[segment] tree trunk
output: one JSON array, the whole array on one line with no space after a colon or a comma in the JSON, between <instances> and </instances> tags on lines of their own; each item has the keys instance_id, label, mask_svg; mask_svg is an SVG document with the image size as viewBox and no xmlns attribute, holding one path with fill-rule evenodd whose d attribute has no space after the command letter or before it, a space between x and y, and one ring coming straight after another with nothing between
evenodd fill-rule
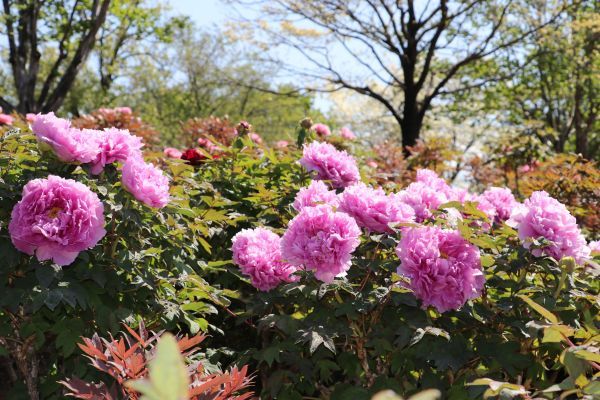
<instances>
[{"instance_id":1,"label":"tree trunk","mask_svg":"<svg viewBox=\"0 0 600 400\"><path fill-rule=\"evenodd\" d=\"M410 154L408 147L415 145L420 136L420 131L422 127L423 118L422 118L417 105L416 92L414 96L405 95L405 101L403 111L403 117L401 122L402 140L402 145L406 156Z\"/></svg>"}]
</instances>

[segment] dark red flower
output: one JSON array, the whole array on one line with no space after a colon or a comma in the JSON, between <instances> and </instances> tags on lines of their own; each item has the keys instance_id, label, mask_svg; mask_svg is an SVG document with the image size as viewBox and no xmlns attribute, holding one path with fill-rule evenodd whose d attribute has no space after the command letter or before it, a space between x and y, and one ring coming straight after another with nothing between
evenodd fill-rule
<instances>
[{"instance_id":1,"label":"dark red flower","mask_svg":"<svg viewBox=\"0 0 600 400\"><path fill-rule=\"evenodd\" d=\"M207 157L195 148L191 148L186 150L185 150L181 156L181 159L185 160L191 165L200 165L203 161L207 159Z\"/></svg>"}]
</instances>

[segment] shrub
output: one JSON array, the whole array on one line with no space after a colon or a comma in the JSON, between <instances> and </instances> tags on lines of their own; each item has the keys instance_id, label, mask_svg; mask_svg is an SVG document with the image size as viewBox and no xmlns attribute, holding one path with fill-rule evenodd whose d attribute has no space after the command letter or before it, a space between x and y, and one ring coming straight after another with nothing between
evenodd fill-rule
<instances>
[{"instance_id":1,"label":"shrub","mask_svg":"<svg viewBox=\"0 0 600 400\"><path fill-rule=\"evenodd\" d=\"M240 293L230 307L232 314L221 316L218 325L228 332L227 336L213 341L219 355L237 354L236 361L254 366L259 372L257 385L262 398L294 399L303 397L368 398L379 390L390 388L406 396L425 388L438 388L451 400L503 395L555 398L555 390L583 397L596 391L595 380L598 319L598 266L589 260L576 265L573 260L533 255L529 250L548 246L547 238L537 237L525 249L515 230L498 219L491 220L480 208L478 196L448 187L424 173L423 183L448 196L445 204L433 207L421 225L444 227L476 249L485 286L474 286L478 294L461 297L462 307L455 305L449 310L423 307L410 286L412 280L400 270L395 250L411 224L399 224L387 235L364 230L346 275L324 284L310 271L298 270L298 282L284 283L267 292L258 292L231 262L231 254L224 247L212 257L231 274L216 274L206 279ZM258 158L248 141L234 142L231 157L198 170L197 178L210 183L228 205L216 206L230 215L244 214L237 229L229 228L217 242L224 243L243 228L267 227L277 234L283 234L296 213L290 205L300 188L310 183L310 176L295 163L301 156L297 151L278 154L268 149ZM448 251L442 251L434 263L442 271L448 257L460 258ZM322 252L331 250L316 246Z\"/></svg>"},{"instance_id":2,"label":"shrub","mask_svg":"<svg viewBox=\"0 0 600 400\"><path fill-rule=\"evenodd\" d=\"M83 115L73 120L73 125L78 128L93 129L115 128L127 130L133 134L144 139L148 145L153 145L159 142L159 133L150 125L145 122L134 112L128 107L117 107L112 109L108 108L101 108L86 115Z\"/></svg>"},{"instance_id":3,"label":"shrub","mask_svg":"<svg viewBox=\"0 0 600 400\"><path fill-rule=\"evenodd\" d=\"M387 388L407 397L433 387L450 399L587 397L598 395L599 261L587 255L581 233L567 211L550 199L552 218L508 218L504 193L481 195L451 187L432 170L414 171L395 182L387 179L385 190L368 186L375 181L372 168L355 168L351 145L343 166L323 160L322 171L310 172L299 163L303 143L317 138L306 123L298 129L298 146L288 146L284 152L255 142L249 135L239 135L220 154L192 167L183 160L157 159L158 155L146 153L170 178L169 204L162 208L149 208L131 195L121 183L120 161L105 166L101 175L90 175L88 164L66 164L41 151L28 131L4 133L0 146L0 251L6 263L1 265L0 340L7 364L8 397L39 389L42 398L60 398L59 381L70 375L97 382L94 369L80 364L73 353L78 336L91 337L93 332L106 332L111 346L121 346L111 338L123 322L132 326L143 319L155 330L166 329L193 335L207 331L205 365L245 365L256 374L256 388L261 398L298 399L305 398L366 399ZM83 183L103 202L106 234L93 248L81 251L73 263L62 268L16 251L7 229L10 214L28 181L53 175ZM582 252L564 253L566 238L576 238ZM532 213L549 211L531 201L523 205ZM341 186L334 178L348 169L353 173ZM19 387L19 381L27 381L29 388ZM558 218L566 223L552 226Z\"/></svg>"},{"instance_id":4,"label":"shrub","mask_svg":"<svg viewBox=\"0 0 600 400\"><path fill-rule=\"evenodd\" d=\"M57 160L51 152L41 151L33 134L26 129L6 131L0 138L0 280L0 343L4 368L0 373L8 398L17 398L27 392L31 398L57 399L62 397L57 381L81 367L74 356L75 343L80 336L88 336L95 332L116 332L123 321L131 324L142 317L152 326L195 333L218 329L210 325L206 317L229 304L226 293L208 284L204 278L204 254L210 252L209 237L225 223L216 211L210 211L209 200L191 197L198 191L200 182L190 179L193 169L179 163L171 163L170 202L165 208L157 209L151 208L136 200L122 187L120 172L113 163L106 166L100 175L88 174L88 165L68 164ZM34 179L47 179L49 175L85 186L102 203L105 234L96 245L92 241L76 251L75 259L62 268L46 260L45 253L33 257L16 249L11 240L9 225L12 210L21 198L23 188ZM49 217L58 216L62 209L50 210Z\"/></svg>"}]
</instances>

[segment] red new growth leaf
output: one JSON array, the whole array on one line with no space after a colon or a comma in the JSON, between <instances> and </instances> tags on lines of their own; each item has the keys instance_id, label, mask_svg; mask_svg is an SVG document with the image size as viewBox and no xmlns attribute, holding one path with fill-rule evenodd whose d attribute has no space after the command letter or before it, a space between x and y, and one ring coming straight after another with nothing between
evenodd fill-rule
<instances>
[{"instance_id":1,"label":"red new growth leaf","mask_svg":"<svg viewBox=\"0 0 600 400\"><path fill-rule=\"evenodd\" d=\"M100 338L96 333L92 338L83 338L84 343L78 345L90 361L90 365L110 376L113 386L109 389L106 382L94 383L86 382L78 378L69 379L60 383L67 389L66 395L80 399L99 400L114 400L121 398L136 400L140 397L139 393L125 387L124 383L129 380L146 378L148 374L147 364L154 358L155 352L154 344L162 333L148 332L141 322L138 332L125 325L128 334L124 333L118 340L109 335L109 339ZM190 400L245 400L254 395L248 389L252 382L252 377L248 375L247 366L240 368L234 367L230 371L216 374L206 374L204 368L200 362L193 367L189 368L190 380ZM180 352L185 357L195 354L199 349L198 345L207 337L203 335L189 336L177 337Z\"/></svg>"}]
</instances>

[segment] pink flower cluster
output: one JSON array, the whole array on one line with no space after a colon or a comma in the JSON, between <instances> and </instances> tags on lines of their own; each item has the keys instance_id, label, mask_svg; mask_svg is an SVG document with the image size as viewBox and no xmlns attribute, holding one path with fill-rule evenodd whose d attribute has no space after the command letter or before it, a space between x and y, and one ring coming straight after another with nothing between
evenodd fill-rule
<instances>
[{"instance_id":1,"label":"pink flower cluster","mask_svg":"<svg viewBox=\"0 0 600 400\"><path fill-rule=\"evenodd\" d=\"M79 129L71 127L70 121L56 117L53 112L48 114L38 114L32 123L32 129L41 144L50 148L61 161L71 163L90 164L92 174L99 174L107 164L126 161L129 157L141 155L141 148L143 144L140 138L132 135L126 130L112 128L103 130Z\"/></svg>"},{"instance_id":2,"label":"pink flower cluster","mask_svg":"<svg viewBox=\"0 0 600 400\"><path fill-rule=\"evenodd\" d=\"M293 206L299 213L290 222L281 240L273 233L240 232L240 237L260 237L252 247L248 238L242 247L255 249L257 259L276 257L259 265L269 265L259 270L271 271L275 262L288 263L299 269L314 271L315 278L329 284L336 277L344 276L350 267L353 253L360 243L360 226L372 232L394 234L393 225L410 224L400 229L401 238L395 250L401 263L397 271L408 279L407 285L422 302L423 307L433 306L440 312L461 308L469 300L480 296L485 282L478 248L464 239L458 230L441 228L437 226L414 225L430 219L437 208L446 202L475 202L478 209L487 216L489 222L474 225L489 229L494 224L511 223L518 228L520 237L525 247L530 248L533 239L542 238L551 243L540 249L531 249L534 255L549 255L557 259L570 255L580 262L588 258L591 248L600 252L599 242L591 242L588 247L573 218L563 205L543 192L536 192L521 206L508 189L491 187L480 195L472 194L466 190L451 187L432 170L418 170L415 182L399 193L386 194L382 189L373 188L361 182L354 159L345 152L340 152L328 143L314 142L306 146L300 163L310 171L316 171L316 179L297 193ZM263 291L276 287L279 278L264 284L265 279L252 278L256 272L243 272L251 277L253 284ZM248 254L237 250L237 239L234 245L234 261L245 271L247 262L238 254ZM459 210L449 208L448 218L454 217L463 218ZM329 180L336 189L345 188L339 195L322 181ZM272 276L272 272L262 272L266 276Z\"/></svg>"},{"instance_id":3,"label":"pink flower cluster","mask_svg":"<svg viewBox=\"0 0 600 400\"><path fill-rule=\"evenodd\" d=\"M61 161L69 163L78 163L85 164L94 161L100 153L100 149L97 142L98 131L86 129L82 130L71 127L70 121L60 118L55 117L54 113L44 114L46 115L38 114L32 125L32 130L42 146L51 149Z\"/></svg>"},{"instance_id":4,"label":"pink flower cluster","mask_svg":"<svg viewBox=\"0 0 600 400\"><path fill-rule=\"evenodd\" d=\"M249 277L253 286L262 291L268 291L285 282L292 282L299 279L292 274L296 271L296 267L284 262L281 255L281 239L278 235L267 229L261 228L257 228L252 230L245 229L237 233L232 240L233 261L240 267L243 274Z\"/></svg>"},{"instance_id":5,"label":"pink flower cluster","mask_svg":"<svg viewBox=\"0 0 600 400\"><path fill-rule=\"evenodd\" d=\"M481 267L479 251L477 247L467 242L458 231L444 230L437 227L420 227L409 229L405 231L397 247L396 251L401 263L397 272L409 278L410 282L408 286L422 302L423 307L434 306L440 313L453 309L458 309L469 300L479 296L483 288L485 280Z\"/></svg>"},{"instance_id":6,"label":"pink flower cluster","mask_svg":"<svg viewBox=\"0 0 600 400\"><path fill-rule=\"evenodd\" d=\"M343 188L359 181L360 177L359 171L355 159L345 151L339 151L332 145L328 143L320 142L315 141L304 147L303 156L299 161L301 165L309 171L315 171L317 180L328 180L334 188Z\"/></svg>"},{"instance_id":7,"label":"pink flower cluster","mask_svg":"<svg viewBox=\"0 0 600 400\"><path fill-rule=\"evenodd\" d=\"M296 211L300 211L306 207L312 207L321 204L327 204L334 207L338 207L339 201L336 192L328 189L328 187L321 181L312 181L308 186L300 189L295 198L293 206Z\"/></svg>"},{"instance_id":8,"label":"pink flower cluster","mask_svg":"<svg viewBox=\"0 0 600 400\"><path fill-rule=\"evenodd\" d=\"M386 233L393 233L391 225L414 222L415 218L414 210L408 205L402 202L399 196L394 194L388 195L381 189L374 189L361 182L348 187L344 191L340 196L340 203L339 210L348 214L353 217L360 226L373 232Z\"/></svg>"},{"instance_id":9,"label":"pink flower cluster","mask_svg":"<svg viewBox=\"0 0 600 400\"><path fill-rule=\"evenodd\" d=\"M168 178L156 167L143 161L141 149L143 144L140 138L130 134L129 131L112 128L103 130L79 129L73 128L68 120L57 118L53 113L37 115L32 124L32 129L42 146L49 147L61 161L72 163L89 164L91 174L98 174L102 172L106 165L118 162L123 162L122 179L123 185L137 199L152 207L163 207L169 202L169 187ZM110 112L132 113L128 107L118 108Z\"/></svg>"},{"instance_id":10,"label":"pink flower cluster","mask_svg":"<svg viewBox=\"0 0 600 400\"><path fill-rule=\"evenodd\" d=\"M287 230L283 236L281 246L283 258L292 264L315 272L315 278L330 284L336 276L344 275L350 267L352 254L360 242L360 230L354 219L344 213L334 211L329 205L319 205L314 207L306 207L295 217L290 222Z\"/></svg>"},{"instance_id":11,"label":"pink flower cluster","mask_svg":"<svg viewBox=\"0 0 600 400\"><path fill-rule=\"evenodd\" d=\"M31 255L35 254L39 261L52 260L57 264L62 266L70 264L74 261L80 252L93 247L103 238L106 233L104 226L103 206L96 194L83 184L72 180L51 175L44 179L35 179L26 184L23 190L22 199L13 207L9 229L11 240L17 249Z\"/></svg>"},{"instance_id":12,"label":"pink flower cluster","mask_svg":"<svg viewBox=\"0 0 600 400\"><path fill-rule=\"evenodd\" d=\"M531 253L537 257L545 255L558 260L564 257L571 256L579 263L589 258L590 250L574 218L563 204L550 196L544 191L536 191L523 204L514 209L509 220L508 224L516 228L520 239L525 248L530 249L534 240L544 239L549 242L546 246L531 249Z\"/></svg>"}]
</instances>

